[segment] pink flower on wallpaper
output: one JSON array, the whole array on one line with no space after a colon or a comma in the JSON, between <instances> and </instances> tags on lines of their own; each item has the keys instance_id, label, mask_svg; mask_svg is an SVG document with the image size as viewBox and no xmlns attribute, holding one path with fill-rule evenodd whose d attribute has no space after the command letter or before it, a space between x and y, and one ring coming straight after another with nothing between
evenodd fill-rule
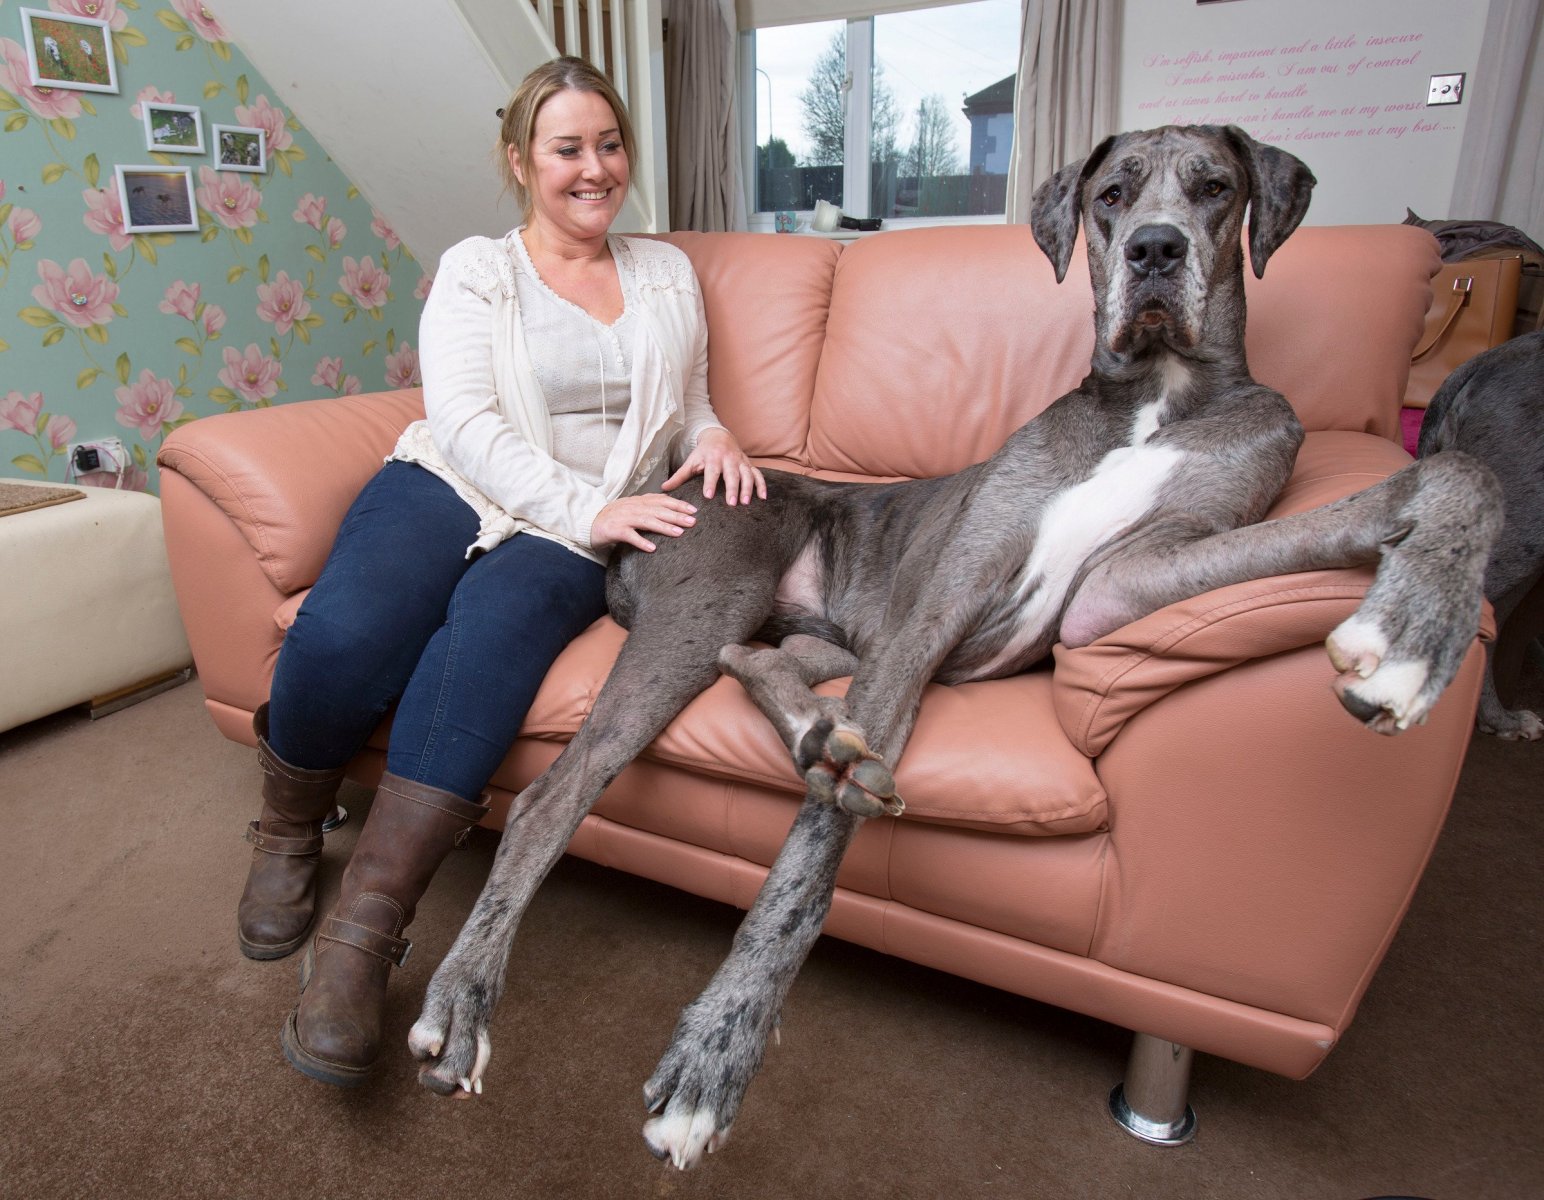
<instances>
[{"instance_id":1,"label":"pink flower on wallpaper","mask_svg":"<svg viewBox=\"0 0 1544 1200\"><path fill-rule=\"evenodd\" d=\"M278 360L262 353L256 343L248 345L244 354L228 346L223 353L224 367L218 373L219 379L240 395L244 401L254 404L270 399L277 393L282 367Z\"/></svg>"},{"instance_id":2,"label":"pink flower on wallpaper","mask_svg":"<svg viewBox=\"0 0 1544 1200\"><path fill-rule=\"evenodd\" d=\"M149 488L148 470L132 462L124 468L119 489L127 491L147 492Z\"/></svg>"},{"instance_id":3,"label":"pink flower on wallpaper","mask_svg":"<svg viewBox=\"0 0 1544 1200\"><path fill-rule=\"evenodd\" d=\"M12 390L0 398L0 428L14 429L33 437L37 432L37 422L42 406L42 394L38 392L27 394Z\"/></svg>"},{"instance_id":4,"label":"pink flower on wallpaper","mask_svg":"<svg viewBox=\"0 0 1544 1200\"><path fill-rule=\"evenodd\" d=\"M33 289L32 294L39 304L60 314L72 325L83 328L106 323L114 318L113 304L118 294L118 285L107 277L93 275L84 259L76 258L66 269L51 260L44 259L37 266L42 283Z\"/></svg>"},{"instance_id":5,"label":"pink flower on wallpaper","mask_svg":"<svg viewBox=\"0 0 1544 1200\"><path fill-rule=\"evenodd\" d=\"M161 312L171 315L177 315L188 320L194 320L201 293L201 285L197 283L189 284L179 278L169 286L158 306Z\"/></svg>"},{"instance_id":6,"label":"pink flower on wallpaper","mask_svg":"<svg viewBox=\"0 0 1544 1200\"><path fill-rule=\"evenodd\" d=\"M304 284L299 280L291 279L286 272L281 270L272 283L258 285L259 302L257 313L260 318L274 324L276 335L283 336L291 331L293 324L309 314L311 307L305 296Z\"/></svg>"},{"instance_id":7,"label":"pink flower on wallpaper","mask_svg":"<svg viewBox=\"0 0 1544 1200\"><path fill-rule=\"evenodd\" d=\"M31 210L23 208L14 208L10 216L9 225L14 242L19 245L31 242L42 229L42 222L36 213Z\"/></svg>"},{"instance_id":8,"label":"pink flower on wallpaper","mask_svg":"<svg viewBox=\"0 0 1544 1200\"><path fill-rule=\"evenodd\" d=\"M0 180L0 200L3 200L6 191L6 187L4 180Z\"/></svg>"},{"instance_id":9,"label":"pink flower on wallpaper","mask_svg":"<svg viewBox=\"0 0 1544 1200\"><path fill-rule=\"evenodd\" d=\"M112 251L121 251L130 245L132 239L124 231L124 222L120 198L116 188L88 188L81 192L88 208L82 222L91 231L108 237Z\"/></svg>"},{"instance_id":10,"label":"pink flower on wallpaper","mask_svg":"<svg viewBox=\"0 0 1544 1200\"><path fill-rule=\"evenodd\" d=\"M359 394L362 385L356 376L343 374L341 357L327 356L320 360L311 378L311 383L325 387L333 392L345 395Z\"/></svg>"},{"instance_id":11,"label":"pink flower on wallpaper","mask_svg":"<svg viewBox=\"0 0 1544 1200\"><path fill-rule=\"evenodd\" d=\"M43 434L51 449L56 453L64 452L77 433L77 423L71 418L61 414L54 414L49 416L44 429Z\"/></svg>"},{"instance_id":12,"label":"pink flower on wallpaper","mask_svg":"<svg viewBox=\"0 0 1544 1200\"><path fill-rule=\"evenodd\" d=\"M413 295L416 299L423 300L429 296L433 283L433 276L426 273L421 275L420 279L415 286Z\"/></svg>"},{"instance_id":13,"label":"pink flower on wallpaper","mask_svg":"<svg viewBox=\"0 0 1544 1200\"><path fill-rule=\"evenodd\" d=\"M288 149L294 142L287 125L288 117L284 110L271 104L265 95L259 94L251 105L235 107L237 124L264 129L266 136L267 147L270 154Z\"/></svg>"},{"instance_id":14,"label":"pink flower on wallpaper","mask_svg":"<svg viewBox=\"0 0 1544 1200\"><path fill-rule=\"evenodd\" d=\"M379 266L372 257L366 257L357 263L352 257L346 256L343 261L344 273L340 279L340 287L348 295L353 298L360 308L368 310L382 307L386 302L390 279L389 274Z\"/></svg>"},{"instance_id":15,"label":"pink flower on wallpaper","mask_svg":"<svg viewBox=\"0 0 1544 1200\"><path fill-rule=\"evenodd\" d=\"M18 43L8 38L0 38L0 87L21 98L36 116L44 120L59 118L73 119L81 114L80 93L76 91L34 86L31 82L25 49Z\"/></svg>"},{"instance_id":16,"label":"pink flower on wallpaper","mask_svg":"<svg viewBox=\"0 0 1544 1200\"><path fill-rule=\"evenodd\" d=\"M131 115L137 120L143 118L142 104L147 100L156 103L175 103L175 96L171 91L163 92L152 84L141 89L137 95L137 101L130 109Z\"/></svg>"},{"instance_id":17,"label":"pink flower on wallpaper","mask_svg":"<svg viewBox=\"0 0 1544 1200\"><path fill-rule=\"evenodd\" d=\"M208 7L199 0L172 0L172 5L178 12L204 40L212 42L227 41L229 36Z\"/></svg>"},{"instance_id":18,"label":"pink flower on wallpaper","mask_svg":"<svg viewBox=\"0 0 1544 1200\"><path fill-rule=\"evenodd\" d=\"M326 218L326 208L327 202L325 197L318 197L308 192L302 198L293 214L294 221L308 225L315 229L320 230Z\"/></svg>"},{"instance_id":19,"label":"pink flower on wallpaper","mask_svg":"<svg viewBox=\"0 0 1544 1200\"><path fill-rule=\"evenodd\" d=\"M327 222L326 229L326 235L330 249L336 249L342 244L347 232L347 225L338 218L334 217Z\"/></svg>"},{"instance_id":20,"label":"pink flower on wallpaper","mask_svg":"<svg viewBox=\"0 0 1544 1200\"><path fill-rule=\"evenodd\" d=\"M373 218L371 226L371 232L384 240L388 250L396 250L401 243L400 238L385 218L378 212L372 209Z\"/></svg>"},{"instance_id":21,"label":"pink flower on wallpaper","mask_svg":"<svg viewBox=\"0 0 1544 1200\"><path fill-rule=\"evenodd\" d=\"M259 190L247 180L244 175L230 172L217 172L206 165L199 168L200 185L196 190L197 203L221 224L232 229L249 228L257 223L261 197Z\"/></svg>"},{"instance_id":22,"label":"pink flower on wallpaper","mask_svg":"<svg viewBox=\"0 0 1544 1200\"><path fill-rule=\"evenodd\" d=\"M118 0L49 0L48 7L54 12L106 22L115 31L123 29L127 23L127 14L118 9Z\"/></svg>"},{"instance_id":23,"label":"pink flower on wallpaper","mask_svg":"<svg viewBox=\"0 0 1544 1200\"><path fill-rule=\"evenodd\" d=\"M158 378L148 368L141 372L138 382L114 389L119 405L116 416L118 423L126 428L137 429L141 437L148 441L161 435L166 425L180 417L184 406L175 396L175 386L171 380Z\"/></svg>"},{"instance_id":24,"label":"pink flower on wallpaper","mask_svg":"<svg viewBox=\"0 0 1544 1200\"><path fill-rule=\"evenodd\" d=\"M323 386L333 390L337 389L342 367L342 358L337 356L324 356L318 363L309 382L313 384Z\"/></svg>"},{"instance_id":25,"label":"pink flower on wallpaper","mask_svg":"<svg viewBox=\"0 0 1544 1200\"><path fill-rule=\"evenodd\" d=\"M222 330L226 323L227 317L225 311L218 305L210 304L205 307L203 315L203 328L206 338L213 338Z\"/></svg>"},{"instance_id":26,"label":"pink flower on wallpaper","mask_svg":"<svg viewBox=\"0 0 1544 1200\"><path fill-rule=\"evenodd\" d=\"M388 387L402 388L419 386L422 382L418 352L412 348L408 342L402 341L397 352L386 356L386 383Z\"/></svg>"}]
</instances>

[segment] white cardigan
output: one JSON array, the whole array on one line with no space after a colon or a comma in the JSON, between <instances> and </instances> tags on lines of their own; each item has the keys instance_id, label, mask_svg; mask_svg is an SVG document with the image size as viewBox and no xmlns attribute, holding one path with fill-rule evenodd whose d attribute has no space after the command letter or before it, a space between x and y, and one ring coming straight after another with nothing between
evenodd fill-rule
<instances>
[{"instance_id":1,"label":"white cardigan","mask_svg":"<svg viewBox=\"0 0 1544 1200\"><path fill-rule=\"evenodd\" d=\"M601 487L593 487L552 457L551 420L521 331L511 233L500 239L472 237L445 251L420 321L420 356L427 419L408 426L388 460L416 462L450 483L480 516L479 536L467 553L490 549L520 531L554 540L599 563L607 562L609 547L596 550L590 542L592 522L602 507L616 498L656 488L708 428L720 426L707 398L707 327L700 290L688 257L669 243L612 235L607 241L620 267L630 267L640 302L628 411L606 464Z\"/></svg>"}]
</instances>

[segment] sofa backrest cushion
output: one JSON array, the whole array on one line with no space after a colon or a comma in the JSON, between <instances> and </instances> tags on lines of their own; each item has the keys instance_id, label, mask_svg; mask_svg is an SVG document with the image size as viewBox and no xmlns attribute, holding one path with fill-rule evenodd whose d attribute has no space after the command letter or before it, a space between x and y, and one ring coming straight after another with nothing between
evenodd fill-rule
<instances>
[{"instance_id":1,"label":"sofa backrest cushion","mask_svg":"<svg viewBox=\"0 0 1544 1200\"><path fill-rule=\"evenodd\" d=\"M1082 240L1061 286L1026 226L936 227L883 233L849 244L837 262L826 339L815 387L809 446L810 464L818 470L919 478L951 472L987 458L1020 425L1080 382L1087 372L1093 343L1091 288ZM1438 257L1434 238L1411 226L1300 228L1273 257L1262 280L1245 270L1249 320L1245 346L1255 377L1285 394L1308 429L1367 431L1394 440L1411 351L1420 334Z\"/></svg>"},{"instance_id":2,"label":"sofa backrest cushion","mask_svg":"<svg viewBox=\"0 0 1544 1200\"><path fill-rule=\"evenodd\" d=\"M678 232L660 236L684 250L691 259L703 293L709 328L709 394L717 414L734 432L747 452L761 459L784 459L790 467L805 465L811 403L840 245L825 239L751 234Z\"/></svg>"}]
</instances>

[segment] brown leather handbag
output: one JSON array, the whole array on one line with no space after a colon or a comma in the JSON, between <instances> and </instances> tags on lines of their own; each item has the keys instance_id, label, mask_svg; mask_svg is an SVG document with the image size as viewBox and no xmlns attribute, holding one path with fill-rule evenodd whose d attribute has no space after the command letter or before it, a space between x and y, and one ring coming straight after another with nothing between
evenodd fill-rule
<instances>
[{"instance_id":1,"label":"brown leather handbag","mask_svg":"<svg viewBox=\"0 0 1544 1200\"><path fill-rule=\"evenodd\" d=\"M1448 374L1472 356L1504 342L1511 336L1517 309L1522 260L1519 255L1445 263L1432 280L1434 299L1427 313L1425 330L1413 353L1409 379L1403 403L1406 407L1425 408Z\"/></svg>"}]
</instances>

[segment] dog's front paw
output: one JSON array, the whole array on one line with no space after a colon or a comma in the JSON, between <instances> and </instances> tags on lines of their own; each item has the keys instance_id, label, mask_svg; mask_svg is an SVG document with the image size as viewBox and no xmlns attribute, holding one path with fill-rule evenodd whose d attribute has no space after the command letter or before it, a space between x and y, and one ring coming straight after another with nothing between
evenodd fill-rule
<instances>
[{"instance_id":1,"label":"dog's front paw","mask_svg":"<svg viewBox=\"0 0 1544 1200\"><path fill-rule=\"evenodd\" d=\"M409 1048L414 1057L425 1062L417 1074L420 1084L439 1094L463 1097L482 1093L484 1073L491 1057L491 1041L487 1029L493 1001L485 984L464 981L447 972L444 963L432 980L422 1013L409 1032Z\"/></svg>"},{"instance_id":2,"label":"dog's front paw","mask_svg":"<svg viewBox=\"0 0 1544 1200\"><path fill-rule=\"evenodd\" d=\"M1416 723L1423 723L1449 679L1435 677L1431 663L1423 658L1401 654L1393 641L1376 622L1358 613L1347 619L1327 638L1326 647L1332 663L1339 673L1333 688L1346 710L1379 734L1393 735Z\"/></svg>"},{"instance_id":3,"label":"dog's front paw","mask_svg":"<svg viewBox=\"0 0 1544 1200\"><path fill-rule=\"evenodd\" d=\"M761 1063L772 1016L763 1001L752 999L713 999L709 993L693 1002L682 1014L671 1043L643 1090L646 1107L658 1115L646 1122L642 1133L653 1155L684 1171L721 1147L728 1138L744 1094Z\"/></svg>"},{"instance_id":4,"label":"dog's front paw","mask_svg":"<svg viewBox=\"0 0 1544 1200\"><path fill-rule=\"evenodd\" d=\"M825 802L835 804L856 816L870 818L882 815L899 816L906 806L897 792L892 774L879 757L869 750L860 732L852 727L823 720L815 725L801 743L797 760L801 764L809 764L803 773L810 795Z\"/></svg>"}]
</instances>

